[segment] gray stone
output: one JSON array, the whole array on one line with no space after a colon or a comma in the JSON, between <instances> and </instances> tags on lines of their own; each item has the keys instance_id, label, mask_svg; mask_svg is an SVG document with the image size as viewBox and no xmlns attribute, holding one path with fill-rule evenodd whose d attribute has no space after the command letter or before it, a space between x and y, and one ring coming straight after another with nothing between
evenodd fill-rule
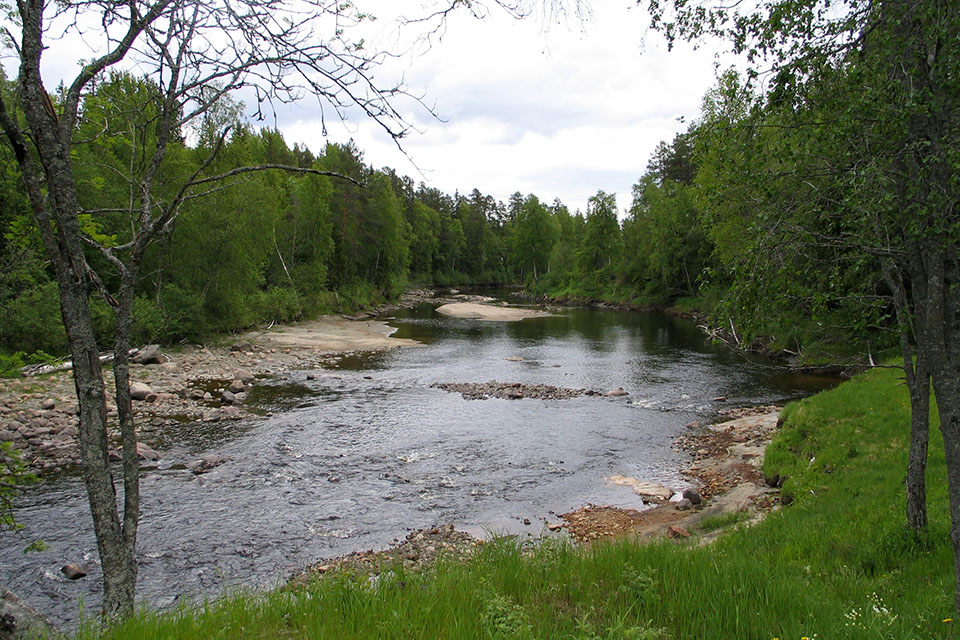
<instances>
[{"instance_id":1,"label":"gray stone","mask_svg":"<svg viewBox=\"0 0 960 640\"><path fill-rule=\"evenodd\" d=\"M79 414L79 408L78 404L74 403L68 403L64 404L61 404L60 409L61 412L66 414L75 416Z\"/></svg>"},{"instance_id":2,"label":"gray stone","mask_svg":"<svg viewBox=\"0 0 960 640\"><path fill-rule=\"evenodd\" d=\"M684 498L677 502L675 508L679 511L683 511L692 509L693 505L689 499Z\"/></svg>"},{"instance_id":3,"label":"gray stone","mask_svg":"<svg viewBox=\"0 0 960 640\"><path fill-rule=\"evenodd\" d=\"M245 384L250 384L255 381L255 377L250 371L243 369L238 369L234 375L234 380L239 380Z\"/></svg>"},{"instance_id":4,"label":"gray stone","mask_svg":"<svg viewBox=\"0 0 960 640\"><path fill-rule=\"evenodd\" d=\"M234 393L228 390L221 391L221 400L226 403L232 404L236 402L236 397Z\"/></svg>"},{"instance_id":5,"label":"gray stone","mask_svg":"<svg viewBox=\"0 0 960 640\"><path fill-rule=\"evenodd\" d=\"M56 627L45 617L7 589L0 587L0 638L59 638L63 636Z\"/></svg>"},{"instance_id":6,"label":"gray stone","mask_svg":"<svg viewBox=\"0 0 960 640\"><path fill-rule=\"evenodd\" d=\"M235 394L245 391L245 385L243 381L239 378L232 381L228 388L228 391Z\"/></svg>"},{"instance_id":7,"label":"gray stone","mask_svg":"<svg viewBox=\"0 0 960 640\"><path fill-rule=\"evenodd\" d=\"M240 341L235 343L230 347L230 351L235 352L253 352L253 347L251 343L247 341Z\"/></svg>"},{"instance_id":8,"label":"gray stone","mask_svg":"<svg viewBox=\"0 0 960 640\"><path fill-rule=\"evenodd\" d=\"M703 500L701 494L697 490L690 488L683 490L683 498L688 500L694 505L698 505L702 504Z\"/></svg>"},{"instance_id":9,"label":"gray stone","mask_svg":"<svg viewBox=\"0 0 960 640\"><path fill-rule=\"evenodd\" d=\"M152 402L156 400L157 396L149 386L143 383L137 382L130 385L130 395L133 400Z\"/></svg>"},{"instance_id":10,"label":"gray stone","mask_svg":"<svg viewBox=\"0 0 960 640\"><path fill-rule=\"evenodd\" d=\"M608 397L620 397L629 395L630 394L621 387L619 387L608 391L605 395Z\"/></svg>"},{"instance_id":11,"label":"gray stone","mask_svg":"<svg viewBox=\"0 0 960 640\"><path fill-rule=\"evenodd\" d=\"M54 409L56 405L56 401L51 398L46 398L41 403L41 409L46 410L50 410Z\"/></svg>"}]
</instances>

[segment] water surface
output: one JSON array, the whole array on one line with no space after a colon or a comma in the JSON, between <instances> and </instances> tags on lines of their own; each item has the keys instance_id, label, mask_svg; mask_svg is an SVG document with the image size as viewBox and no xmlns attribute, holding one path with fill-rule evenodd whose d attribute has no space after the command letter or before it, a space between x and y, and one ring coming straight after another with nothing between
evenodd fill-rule
<instances>
[{"instance_id":1,"label":"water surface","mask_svg":"<svg viewBox=\"0 0 960 640\"><path fill-rule=\"evenodd\" d=\"M328 370L291 372L287 381L264 381L250 397L273 415L220 424L192 423L172 425L159 441L164 460L143 474L138 595L153 606L168 606L181 598L212 597L232 588L273 585L297 569L325 557L385 546L413 529L448 523L472 532L540 533L545 518L591 503L640 508L640 499L627 487L606 485L605 478L616 473L683 487L679 471L686 459L670 443L692 420L705 418L717 406L784 402L831 384L832 380L800 376L768 363L749 362L722 346L711 345L691 322L658 314L575 308L517 323L494 323L444 317L426 305L396 314L397 336L420 340L422 347L348 357ZM3 533L0 554L5 585L60 622L75 620L81 607L95 612L101 588L96 549L81 479L67 476L28 491L19 502L18 516L27 526L26 537L46 540L51 550L24 556L20 539ZM630 394L626 398L582 397L561 401L470 399L431 387L436 382L484 382L490 380L606 390L622 386ZM207 452L225 456L229 462L198 478L184 466ZM68 582L58 570L67 561L83 565L91 574L79 582Z\"/></svg>"}]
</instances>

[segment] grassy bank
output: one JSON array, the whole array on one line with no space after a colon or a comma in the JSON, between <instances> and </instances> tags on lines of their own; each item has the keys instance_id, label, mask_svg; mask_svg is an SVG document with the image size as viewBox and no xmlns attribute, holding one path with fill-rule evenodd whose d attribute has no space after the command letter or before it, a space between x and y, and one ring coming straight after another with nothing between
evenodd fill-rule
<instances>
[{"instance_id":1,"label":"grassy bank","mask_svg":"<svg viewBox=\"0 0 960 640\"><path fill-rule=\"evenodd\" d=\"M785 425L767 455L766 472L788 477L783 491L793 502L754 527L735 529L707 548L669 543L641 546L623 541L581 549L557 541L523 549L509 539L487 544L470 563L442 562L428 574L388 572L376 581L350 575L322 579L305 588L218 600L200 608L159 615L145 614L105 634L109 638L568 638L701 639L958 638L960 630L952 612L952 579L942 442L934 432L929 473L931 526L928 534L917 538L904 527L903 487L907 437L907 397L895 370L875 370L822 395L787 407ZM97 637L91 630L80 637Z\"/></svg>"}]
</instances>

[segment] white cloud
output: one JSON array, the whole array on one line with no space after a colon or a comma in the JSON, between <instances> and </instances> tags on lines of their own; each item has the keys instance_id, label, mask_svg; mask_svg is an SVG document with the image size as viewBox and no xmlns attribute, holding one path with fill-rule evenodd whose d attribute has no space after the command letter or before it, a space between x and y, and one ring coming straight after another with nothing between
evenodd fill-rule
<instances>
[{"instance_id":1,"label":"white cloud","mask_svg":"<svg viewBox=\"0 0 960 640\"><path fill-rule=\"evenodd\" d=\"M330 141L355 139L371 165L388 166L450 193L476 189L505 201L512 192L533 193L548 202L558 197L572 209L586 210L586 200L599 189L616 193L621 209L629 206L630 188L645 169L650 154L660 140L668 140L686 127L678 118L695 119L702 95L714 82L714 54L684 45L669 53L658 35L646 31L646 14L614 3L596 4L593 19L581 28L552 27L546 30L535 20L517 21L495 12L482 22L463 14L453 17L441 41L423 55L392 61L378 73L403 75L411 89L422 89L444 121L432 119L424 111L410 113L420 133L413 132L403 144L415 167L373 123L357 119L345 126L329 125ZM298 110L298 119L279 123L289 142L303 142L318 150L326 141L306 110Z\"/></svg>"}]
</instances>

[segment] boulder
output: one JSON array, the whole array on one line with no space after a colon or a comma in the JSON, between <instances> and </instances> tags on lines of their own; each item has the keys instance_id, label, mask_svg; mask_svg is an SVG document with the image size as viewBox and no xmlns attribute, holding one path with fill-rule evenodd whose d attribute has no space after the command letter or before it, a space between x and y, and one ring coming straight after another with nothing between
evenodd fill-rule
<instances>
[{"instance_id":1,"label":"boulder","mask_svg":"<svg viewBox=\"0 0 960 640\"><path fill-rule=\"evenodd\" d=\"M693 504L688 498L684 498L677 502L675 508L679 511L684 511L692 509Z\"/></svg>"},{"instance_id":2,"label":"boulder","mask_svg":"<svg viewBox=\"0 0 960 640\"><path fill-rule=\"evenodd\" d=\"M77 580L86 576L87 576L87 573L77 565L71 563L65 565L61 568L61 572L70 580Z\"/></svg>"},{"instance_id":3,"label":"boulder","mask_svg":"<svg viewBox=\"0 0 960 640\"><path fill-rule=\"evenodd\" d=\"M233 394L244 392L246 387L243 381L239 379L236 379L232 381L227 390Z\"/></svg>"},{"instance_id":4,"label":"boulder","mask_svg":"<svg viewBox=\"0 0 960 640\"><path fill-rule=\"evenodd\" d=\"M230 346L230 351L235 352L253 352L253 347L251 343L247 341L239 341Z\"/></svg>"},{"instance_id":5,"label":"boulder","mask_svg":"<svg viewBox=\"0 0 960 640\"><path fill-rule=\"evenodd\" d=\"M160 459L160 454L144 443L138 441L136 448L138 457L142 460L156 461Z\"/></svg>"},{"instance_id":6,"label":"boulder","mask_svg":"<svg viewBox=\"0 0 960 640\"><path fill-rule=\"evenodd\" d=\"M162 355L160 352L160 346L156 344L151 344L140 349L131 359L131 363L144 365L149 364L159 364L163 363Z\"/></svg>"},{"instance_id":7,"label":"boulder","mask_svg":"<svg viewBox=\"0 0 960 640\"><path fill-rule=\"evenodd\" d=\"M54 409L56 405L56 401L51 398L47 398L42 401L40 405L42 410L50 410Z\"/></svg>"},{"instance_id":8,"label":"boulder","mask_svg":"<svg viewBox=\"0 0 960 640\"><path fill-rule=\"evenodd\" d=\"M60 411L65 414L75 416L79 414L79 407L77 403L71 403L67 402L60 405Z\"/></svg>"},{"instance_id":9,"label":"boulder","mask_svg":"<svg viewBox=\"0 0 960 640\"><path fill-rule=\"evenodd\" d=\"M236 397L234 393L228 390L221 391L221 400L225 403L232 404L236 402Z\"/></svg>"},{"instance_id":10,"label":"boulder","mask_svg":"<svg viewBox=\"0 0 960 640\"><path fill-rule=\"evenodd\" d=\"M238 369L233 376L235 380L239 380L245 384L251 384L255 381L255 377L250 371L243 369Z\"/></svg>"},{"instance_id":11,"label":"boulder","mask_svg":"<svg viewBox=\"0 0 960 640\"><path fill-rule=\"evenodd\" d=\"M703 500L701 494L697 490L690 488L683 490L683 498L689 500L692 505L698 505L702 504Z\"/></svg>"},{"instance_id":12,"label":"boulder","mask_svg":"<svg viewBox=\"0 0 960 640\"><path fill-rule=\"evenodd\" d=\"M607 477L607 481L615 485L630 486L637 495L646 498L650 498L657 502L670 500L673 495L673 491L662 484L654 482L640 481L635 478L618 475Z\"/></svg>"},{"instance_id":13,"label":"boulder","mask_svg":"<svg viewBox=\"0 0 960 640\"><path fill-rule=\"evenodd\" d=\"M131 399L141 401L152 402L157 399L156 394L147 384L137 382L130 385L130 393Z\"/></svg>"},{"instance_id":14,"label":"boulder","mask_svg":"<svg viewBox=\"0 0 960 640\"><path fill-rule=\"evenodd\" d=\"M672 494L671 490L660 483L650 482L637 482L633 487L634 492L642 497L649 498L656 500L669 500Z\"/></svg>"},{"instance_id":15,"label":"boulder","mask_svg":"<svg viewBox=\"0 0 960 640\"><path fill-rule=\"evenodd\" d=\"M608 391L605 395L608 397L622 397L630 394L621 387L619 387Z\"/></svg>"}]
</instances>

